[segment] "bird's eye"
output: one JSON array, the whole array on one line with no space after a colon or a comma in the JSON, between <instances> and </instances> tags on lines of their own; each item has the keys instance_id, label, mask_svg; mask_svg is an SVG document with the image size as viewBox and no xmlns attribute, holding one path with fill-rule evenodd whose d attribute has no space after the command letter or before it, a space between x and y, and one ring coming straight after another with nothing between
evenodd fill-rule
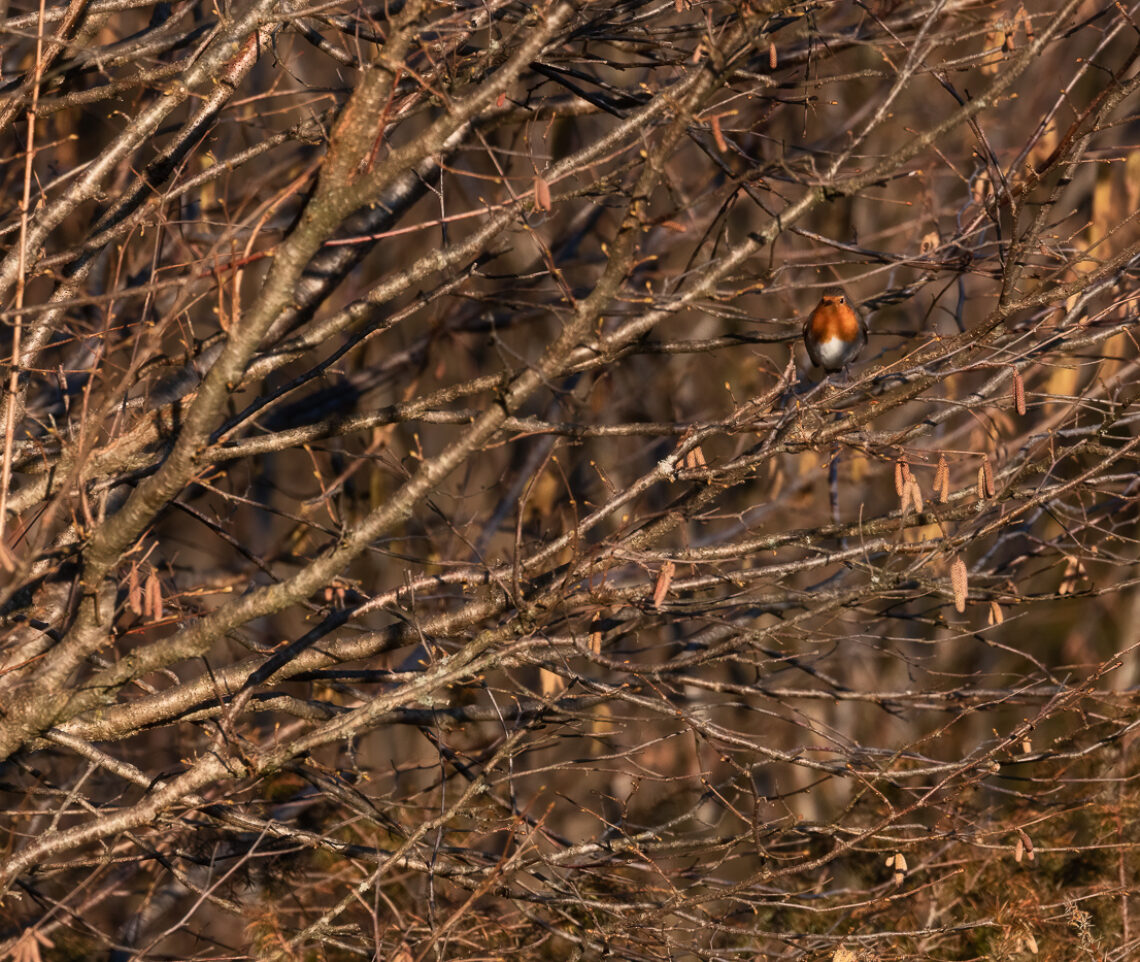
<instances>
[{"instance_id":1,"label":"bird's eye","mask_svg":"<svg viewBox=\"0 0 1140 962\"><path fill-rule=\"evenodd\" d=\"M845 304L846 302L845 296L841 295L840 294L837 298L837 302L840 304Z\"/></svg>"}]
</instances>

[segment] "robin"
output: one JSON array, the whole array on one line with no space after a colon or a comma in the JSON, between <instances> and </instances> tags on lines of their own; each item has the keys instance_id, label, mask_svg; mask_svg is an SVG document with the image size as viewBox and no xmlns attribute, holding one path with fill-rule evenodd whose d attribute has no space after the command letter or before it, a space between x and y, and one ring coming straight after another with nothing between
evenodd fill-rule
<instances>
[{"instance_id":1,"label":"robin","mask_svg":"<svg viewBox=\"0 0 1140 962\"><path fill-rule=\"evenodd\" d=\"M859 313L855 311L843 294L829 294L823 296L804 325L803 336L808 355L814 364L829 373L840 371L857 357L866 343L867 337L866 325Z\"/></svg>"}]
</instances>

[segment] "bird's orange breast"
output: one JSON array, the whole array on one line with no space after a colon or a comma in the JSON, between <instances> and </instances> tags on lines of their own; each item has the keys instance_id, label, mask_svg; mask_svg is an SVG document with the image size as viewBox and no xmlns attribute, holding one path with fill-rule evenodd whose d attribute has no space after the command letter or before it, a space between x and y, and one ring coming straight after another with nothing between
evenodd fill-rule
<instances>
[{"instance_id":1,"label":"bird's orange breast","mask_svg":"<svg viewBox=\"0 0 1140 962\"><path fill-rule=\"evenodd\" d=\"M845 341L853 341L859 337L860 327L858 317L850 306L826 299L814 310L811 321L811 331L813 336L822 342L835 338Z\"/></svg>"}]
</instances>

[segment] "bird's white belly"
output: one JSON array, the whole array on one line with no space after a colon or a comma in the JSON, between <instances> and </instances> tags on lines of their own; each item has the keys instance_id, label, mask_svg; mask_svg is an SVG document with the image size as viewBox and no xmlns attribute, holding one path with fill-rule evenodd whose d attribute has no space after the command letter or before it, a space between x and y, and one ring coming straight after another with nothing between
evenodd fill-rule
<instances>
[{"instance_id":1,"label":"bird's white belly","mask_svg":"<svg viewBox=\"0 0 1140 962\"><path fill-rule=\"evenodd\" d=\"M851 347L849 343L837 337L832 337L818 342L817 351L819 358L822 362L822 366L828 368L842 366L846 351Z\"/></svg>"}]
</instances>

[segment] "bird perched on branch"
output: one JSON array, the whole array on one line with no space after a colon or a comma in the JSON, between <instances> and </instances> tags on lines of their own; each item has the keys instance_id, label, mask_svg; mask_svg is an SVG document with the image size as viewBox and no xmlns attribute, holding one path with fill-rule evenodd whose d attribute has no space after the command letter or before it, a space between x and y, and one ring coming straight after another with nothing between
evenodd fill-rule
<instances>
[{"instance_id":1,"label":"bird perched on branch","mask_svg":"<svg viewBox=\"0 0 1140 962\"><path fill-rule=\"evenodd\" d=\"M842 293L824 295L804 324L803 335L808 354L813 364L831 373L841 370L858 356L867 341L866 324L862 317L851 305Z\"/></svg>"}]
</instances>

